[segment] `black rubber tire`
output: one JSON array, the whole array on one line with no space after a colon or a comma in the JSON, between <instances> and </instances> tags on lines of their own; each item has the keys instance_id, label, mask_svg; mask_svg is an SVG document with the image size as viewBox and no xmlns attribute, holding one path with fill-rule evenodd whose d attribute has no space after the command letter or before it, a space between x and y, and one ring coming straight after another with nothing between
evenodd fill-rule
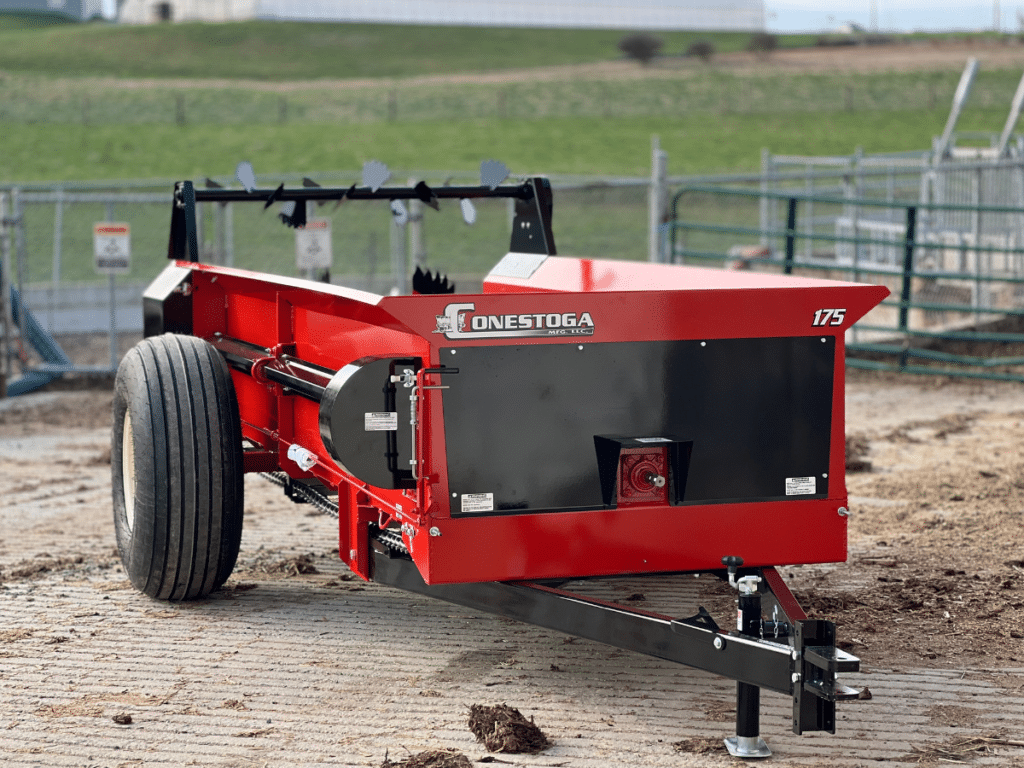
<instances>
[{"instance_id":1,"label":"black rubber tire","mask_svg":"<svg viewBox=\"0 0 1024 768\"><path fill-rule=\"evenodd\" d=\"M134 586L145 594L161 600L180 601L200 598L219 588L232 572L239 552L243 514L243 460L238 404L228 369L217 351L205 341L189 336L169 334L145 339L128 352L120 364L115 382L111 459L114 522L118 547L125 570Z\"/></svg>"}]
</instances>

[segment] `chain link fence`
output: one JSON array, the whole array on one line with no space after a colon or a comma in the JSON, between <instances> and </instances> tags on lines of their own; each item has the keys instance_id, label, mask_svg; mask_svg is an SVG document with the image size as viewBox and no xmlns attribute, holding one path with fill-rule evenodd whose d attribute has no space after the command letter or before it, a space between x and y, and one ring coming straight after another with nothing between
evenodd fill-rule
<instances>
[{"instance_id":1,"label":"chain link fence","mask_svg":"<svg viewBox=\"0 0 1024 768\"><path fill-rule=\"evenodd\" d=\"M173 180L153 182L127 182L112 187L72 183L59 188L34 186L0 189L5 207L3 235L4 275L28 311L2 325L16 336L5 345L20 362L4 358L11 376L15 367L56 372L62 370L98 372L115 370L122 351L142 333L141 292L167 263ZM327 280L379 294L407 290L408 274L415 265L447 274L461 293L479 292L484 277L509 249L512 215L508 200L476 200L476 222L467 226L457 204L442 205L440 212L411 206L409 223L397 226L387 201L332 203L310 209L309 214L330 220L333 261ZM645 259L648 255L648 179L553 177L555 241L560 254L621 259ZM312 276L297 266L296 233L279 220L277 206L264 210L262 205L201 203L196 207L203 261L287 276ZM93 226L99 222L122 222L130 226L130 268L123 274L109 275L96 271ZM478 183L469 173L413 172L394 175L396 180L421 179L432 185ZM68 362L41 357L32 340L31 322L67 350ZM313 177L322 186L346 186L361 182L357 174L326 174ZM303 177L279 176L260 179L261 186L299 185ZM233 179L210 179L221 186L238 185ZM17 314L18 301L5 304Z\"/></svg>"}]
</instances>

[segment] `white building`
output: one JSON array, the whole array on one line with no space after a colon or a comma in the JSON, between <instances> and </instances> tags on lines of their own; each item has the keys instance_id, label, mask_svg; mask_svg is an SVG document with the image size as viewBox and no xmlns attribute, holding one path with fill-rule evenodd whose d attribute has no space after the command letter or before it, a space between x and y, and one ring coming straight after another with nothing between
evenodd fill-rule
<instances>
[{"instance_id":1,"label":"white building","mask_svg":"<svg viewBox=\"0 0 1024 768\"><path fill-rule=\"evenodd\" d=\"M161 20L182 21L222 21L257 18L364 23L406 23L436 25L501 26L631 29L710 29L758 30L764 28L764 0L291 0L127 0L119 8L118 20L127 23L150 23Z\"/></svg>"},{"instance_id":2,"label":"white building","mask_svg":"<svg viewBox=\"0 0 1024 768\"><path fill-rule=\"evenodd\" d=\"M56 13L63 14L71 18L84 21L103 14L102 0L0 0L0 12L8 11L25 12Z\"/></svg>"},{"instance_id":3,"label":"white building","mask_svg":"<svg viewBox=\"0 0 1024 768\"><path fill-rule=\"evenodd\" d=\"M117 18L121 23L138 24L146 24L162 21L206 21L219 22L252 19L257 17L259 0L119 0Z\"/></svg>"}]
</instances>

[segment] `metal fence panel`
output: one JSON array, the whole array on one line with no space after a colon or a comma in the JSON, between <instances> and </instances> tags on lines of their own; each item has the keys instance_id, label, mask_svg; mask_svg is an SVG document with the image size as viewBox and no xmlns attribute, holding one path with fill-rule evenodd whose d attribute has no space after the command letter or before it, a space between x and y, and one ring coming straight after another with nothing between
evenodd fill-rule
<instances>
[{"instance_id":1,"label":"metal fence panel","mask_svg":"<svg viewBox=\"0 0 1024 768\"><path fill-rule=\"evenodd\" d=\"M9 278L42 331L55 336L68 348L75 370L114 370L123 347L142 333L141 291L166 265L173 182L127 183L109 187L73 183L59 189L40 186L2 191L12 216L2 231L10 246ZM458 204L442 205L440 212L425 210L411 246L405 246L413 236L408 227L395 227L388 202L329 204L311 210L311 214L331 219L333 263L329 278L332 282L383 294L403 285L410 264L396 270L392 258L400 242L406 254L418 254L417 264L446 273L463 292L480 291L483 278L508 250L512 216L507 200L476 200L476 224L465 224ZM567 179L553 179L555 199L554 228L558 252L571 255L640 260L648 257L648 179ZM202 203L196 207L202 261L288 276L304 276L296 265L296 234L279 220L276 206L265 211L261 205ZM96 273L93 254L93 224L108 220L128 223L131 235L131 269L114 277ZM50 366L27 343L16 341L3 346L24 369ZM449 178L453 184L477 182L464 173L416 172L406 175L439 185ZM317 176L320 184L345 187L359 180L352 175ZM261 178L261 184L301 183L301 177Z\"/></svg>"},{"instance_id":2,"label":"metal fence panel","mask_svg":"<svg viewBox=\"0 0 1024 768\"><path fill-rule=\"evenodd\" d=\"M782 190L685 186L675 197L671 232L673 261L870 282L887 286L892 294L851 329L847 338L851 366L1024 380L1024 240L1020 230L1022 206L1012 193L1023 163L1014 160L995 167L950 168L950 187L973 177L994 195L1003 195L998 204L978 204L978 194L967 195L968 202L924 202L894 195L837 196L806 193L794 183Z\"/></svg>"}]
</instances>

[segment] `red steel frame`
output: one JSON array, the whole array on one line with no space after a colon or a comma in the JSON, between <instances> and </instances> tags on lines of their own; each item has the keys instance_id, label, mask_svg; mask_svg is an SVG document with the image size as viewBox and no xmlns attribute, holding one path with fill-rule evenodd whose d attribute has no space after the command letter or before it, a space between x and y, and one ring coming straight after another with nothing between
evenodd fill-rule
<instances>
[{"instance_id":1,"label":"red steel frame","mask_svg":"<svg viewBox=\"0 0 1024 768\"><path fill-rule=\"evenodd\" d=\"M247 452L246 471L265 471L275 465L297 480L314 478L339 493L339 552L351 569L365 578L372 576L368 525L400 524L410 554L427 584L541 579L627 573L716 570L725 555L742 555L746 568L846 560L847 497L844 474L844 333L889 293L882 287L788 276L629 262L546 257L529 279L490 277L479 295L423 295L384 297L324 284L182 261L175 265L191 271L192 335L214 342L222 335L272 350L249 374L232 369L241 414L243 438L261 449ZM333 371L360 359L421 358L425 369L457 364L457 358L441 359L441 349L474 346L783 337L836 337L828 499L686 506L685 513L664 504L613 509L452 518L446 461L443 390L421 389L418 404L418 481L414 490L374 488L342 471L321 441L318 405L263 377L261 368L284 352ZM503 315L589 313L594 323L593 335L537 338L446 338L435 319L452 303L473 304L469 314ZM315 454L315 464L306 472L286 455L293 443ZM419 370L417 385L439 385L443 376ZM816 327L824 309L844 311L830 313L824 327ZM403 428L408 407L398 405Z\"/></svg>"}]
</instances>

